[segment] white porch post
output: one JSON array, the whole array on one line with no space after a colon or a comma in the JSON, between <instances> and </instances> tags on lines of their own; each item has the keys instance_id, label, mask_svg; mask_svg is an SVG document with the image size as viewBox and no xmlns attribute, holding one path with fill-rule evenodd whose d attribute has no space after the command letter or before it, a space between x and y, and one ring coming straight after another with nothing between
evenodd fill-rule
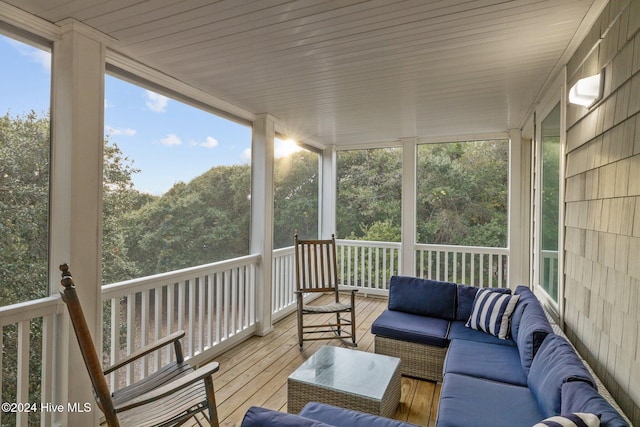
<instances>
[{"instance_id":1,"label":"white porch post","mask_svg":"<svg viewBox=\"0 0 640 427\"><path fill-rule=\"evenodd\" d=\"M257 312L257 335L265 335L273 330L272 319L272 272L273 238L274 192L274 158L275 118L267 113L258 116L253 125L253 136L251 162L252 166L251 181L251 222L250 253L260 253L262 257L258 273Z\"/></svg>"},{"instance_id":2,"label":"white porch post","mask_svg":"<svg viewBox=\"0 0 640 427\"><path fill-rule=\"evenodd\" d=\"M416 276L415 255L414 251L416 239L416 180L417 138L409 138L404 140L403 139L402 152L402 219L401 223L402 235L400 274L410 276Z\"/></svg>"},{"instance_id":3,"label":"white porch post","mask_svg":"<svg viewBox=\"0 0 640 427\"><path fill-rule=\"evenodd\" d=\"M321 156L320 198L319 203L320 207L319 230L319 238L324 239L330 238L332 233L336 233L337 189L337 153L334 146L332 145L323 150Z\"/></svg>"},{"instance_id":4,"label":"white porch post","mask_svg":"<svg viewBox=\"0 0 640 427\"><path fill-rule=\"evenodd\" d=\"M508 222L509 226L508 235L509 258L508 269L508 285L513 288L520 284L528 284L529 272L529 235L530 225L529 220L530 187L529 183L530 173L530 149L523 147L523 141L519 129L511 129L509 133L509 189L508 212Z\"/></svg>"},{"instance_id":5,"label":"white porch post","mask_svg":"<svg viewBox=\"0 0 640 427\"><path fill-rule=\"evenodd\" d=\"M102 190L104 79L104 45L93 35L93 30L74 21L62 24L61 40L54 42L52 99L51 224L50 282L56 294L60 280L59 262L68 262L78 288L79 297L97 348L101 349L101 293L100 289ZM54 401L67 407L67 403L90 403L93 409L91 413L59 413L54 420L55 425L96 425L100 412L93 397L92 387L66 313L61 317L62 325L57 330L58 337L55 352Z\"/></svg>"}]
</instances>

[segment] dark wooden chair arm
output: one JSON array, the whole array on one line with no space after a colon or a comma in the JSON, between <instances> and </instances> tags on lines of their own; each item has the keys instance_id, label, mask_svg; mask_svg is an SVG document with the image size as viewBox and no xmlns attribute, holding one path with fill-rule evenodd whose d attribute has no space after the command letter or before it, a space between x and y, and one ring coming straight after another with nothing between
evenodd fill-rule
<instances>
[{"instance_id":1,"label":"dark wooden chair arm","mask_svg":"<svg viewBox=\"0 0 640 427\"><path fill-rule=\"evenodd\" d=\"M115 408L115 412L121 412L153 402L170 395L210 376L219 370L219 362L213 362L196 370L169 383L150 391L120 405Z\"/></svg>"},{"instance_id":2,"label":"dark wooden chair arm","mask_svg":"<svg viewBox=\"0 0 640 427\"><path fill-rule=\"evenodd\" d=\"M132 353L120 361L104 370L104 375L107 375L112 372L127 365L136 360L148 354L165 346L176 342L185 336L185 331L178 331L169 335ZM182 362L182 355L180 349L180 354L176 354L177 359Z\"/></svg>"}]
</instances>

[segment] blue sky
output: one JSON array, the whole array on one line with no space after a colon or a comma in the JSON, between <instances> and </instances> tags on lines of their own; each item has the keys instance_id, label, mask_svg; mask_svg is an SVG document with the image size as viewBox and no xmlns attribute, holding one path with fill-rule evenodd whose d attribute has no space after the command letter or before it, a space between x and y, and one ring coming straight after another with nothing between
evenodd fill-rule
<instances>
[{"instance_id":1,"label":"blue sky","mask_svg":"<svg viewBox=\"0 0 640 427\"><path fill-rule=\"evenodd\" d=\"M220 165L245 164L250 162L251 128L216 116L111 76L105 76L105 134L111 142L115 142L126 156L133 161L133 166L142 171L133 177L134 185L138 190L158 195L164 193L176 182L187 182L211 168ZM8 110L13 117L34 110L39 114L45 114L49 109L50 80L51 76L49 53L0 35L0 114L5 115ZM276 141L276 156L280 157L288 152L282 141Z\"/></svg>"}]
</instances>

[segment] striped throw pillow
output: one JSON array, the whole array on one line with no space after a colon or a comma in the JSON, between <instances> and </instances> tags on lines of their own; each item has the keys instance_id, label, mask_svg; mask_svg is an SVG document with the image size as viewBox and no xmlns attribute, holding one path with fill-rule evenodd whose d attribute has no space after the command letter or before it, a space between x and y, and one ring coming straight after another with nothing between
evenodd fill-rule
<instances>
[{"instance_id":1,"label":"striped throw pillow","mask_svg":"<svg viewBox=\"0 0 640 427\"><path fill-rule=\"evenodd\" d=\"M533 427L600 427L600 419L598 415L586 413L574 413L572 414L558 416L554 416L546 419L534 425Z\"/></svg>"},{"instance_id":2,"label":"striped throw pillow","mask_svg":"<svg viewBox=\"0 0 640 427\"><path fill-rule=\"evenodd\" d=\"M467 327L485 332L495 336L501 339L507 339L509 335L510 323L510 319L520 295L513 295L496 292L489 289L482 289L477 292L473 303L471 316L466 324Z\"/></svg>"}]
</instances>

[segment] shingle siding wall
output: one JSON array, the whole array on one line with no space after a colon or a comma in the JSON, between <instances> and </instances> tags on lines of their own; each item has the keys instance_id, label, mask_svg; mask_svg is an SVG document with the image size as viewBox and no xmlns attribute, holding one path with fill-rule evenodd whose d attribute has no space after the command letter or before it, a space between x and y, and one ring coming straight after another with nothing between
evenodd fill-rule
<instances>
[{"instance_id":1,"label":"shingle siding wall","mask_svg":"<svg viewBox=\"0 0 640 427\"><path fill-rule=\"evenodd\" d=\"M600 377L634 424L640 426L640 31L640 0L615 1L611 0L567 66L568 86L572 86L578 79L605 70L604 98L591 109L569 104L567 112L567 140L565 180L566 207L565 226L565 318L567 334Z\"/></svg>"}]
</instances>

